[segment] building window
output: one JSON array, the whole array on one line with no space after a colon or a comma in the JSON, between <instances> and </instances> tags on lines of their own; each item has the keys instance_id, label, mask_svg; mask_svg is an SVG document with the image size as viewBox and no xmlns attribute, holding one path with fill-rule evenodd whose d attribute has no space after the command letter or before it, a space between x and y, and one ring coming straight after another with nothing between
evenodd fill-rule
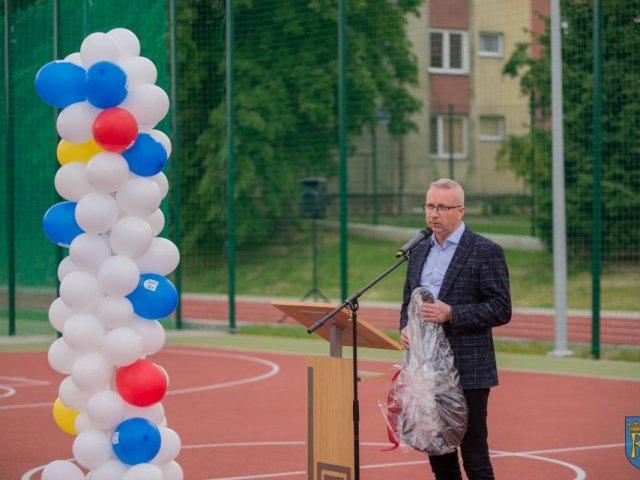
<instances>
[{"instance_id":1,"label":"building window","mask_svg":"<svg viewBox=\"0 0 640 480\"><path fill-rule=\"evenodd\" d=\"M479 41L478 54L483 57L488 57L503 58L503 35L500 33L495 33L481 32L479 36Z\"/></svg>"},{"instance_id":2,"label":"building window","mask_svg":"<svg viewBox=\"0 0 640 480\"><path fill-rule=\"evenodd\" d=\"M435 73L464 74L468 72L468 46L467 33L463 31L445 30L430 30L430 48L429 71Z\"/></svg>"},{"instance_id":3,"label":"building window","mask_svg":"<svg viewBox=\"0 0 640 480\"><path fill-rule=\"evenodd\" d=\"M431 155L438 158L450 158L453 151L453 158L466 158L467 152L467 118L463 116L455 115L451 117L448 115L433 115L431 118L430 139Z\"/></svg>"},{"instance_id":4,"label":"building window","mask_svg":"<svg viewBox=\"0 0 640 480\"><path fill-rule=\"evenodd\" d=\"M479 121L479 139L482 141L493 141L500 142L504 141L505 135L505 121L503 116L480 116Z\"/></svg>"}]
</instances>

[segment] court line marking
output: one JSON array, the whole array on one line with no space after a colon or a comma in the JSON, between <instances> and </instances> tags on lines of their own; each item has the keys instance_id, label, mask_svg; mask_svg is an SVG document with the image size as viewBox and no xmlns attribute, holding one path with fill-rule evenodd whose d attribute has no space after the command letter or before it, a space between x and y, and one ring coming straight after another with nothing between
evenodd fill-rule
<instances>
[{"instance_id":1,"label":"court line marking","mask_svg":"<svg viewBox=\"0 0 640 480\"><path fill-rule=\"evenodd\" d=\"M220 357L250 361L268 366L270 370L263 374L243 379L197 387L193 387L171 390L165 394L169 395L184 394L211 390L249 384L267 379L278 374L280 370L279 365L275 362L247 355L205 351L191 350L170 349L163 350L163 353L171 353L180 355L214 357Z\"/></svg>"},{"instance_id":2,"label":"court line marking","mask_svg":"<svg viewBox=\"0 0 640 480\"><path fill-rule=\"evenodd\" d=\"M561 460L540 456L541 453L549 454L623 447L624 443L606 444L587 446L539 450L520 452L514 452L491 450L491 456L494 458L517 457L557 464L574 472L575 476L573 480L586 480L586 472L578 466ZM274 446L305 446L305 441L276 441L274 442L243 442L219 444L206 444L187 446L183 446L184 449L219 448ZM294 471L243 476L209 478L205 480L245 480L281 477L291 475L304 475L307 471ZM416 461L398 462L378 464L361 465L361 469L386 468L426 464L426 459ZM360 446L388 446L388 443L374 442L362 442Z\"/></svg>"},{"instance_id":3,"label":"court line marking","mask_svg":"<svg viewBox=\"0 0 640 480\"><path fill-rule=\"evenodd\" d=\"M46 386L52 383L50 381L33 379L32 378L22 377L6 376L0 375L0 379L3 383L3 385L7 385L7 382L12 382L10 381L16 382L8 385L13 386Z\"/></svg>"},{"instance_id":4,"label":"court line marking","mask_svg":"<svg viewBox=\"0 0 640 480\"><path fill-rule=\"evenodd\" d=\"M162 352L180 355L190 355L210 357L221 357L249 361L267 366L269 369L266 373L237 380L219 383L179 389L168 390L165 395L175 395L192 393L232 387L262 381L276 375L280 372L280 368L278 364L272 361L259 358L247 355L237 354L232 354L224 352L194 351L192 350L167 349ZM54 402L41 402L39 403L33 403L10 405L0 405L0 410L8 410L47 407L51 407Z\"/></svg>"}]
</instances>

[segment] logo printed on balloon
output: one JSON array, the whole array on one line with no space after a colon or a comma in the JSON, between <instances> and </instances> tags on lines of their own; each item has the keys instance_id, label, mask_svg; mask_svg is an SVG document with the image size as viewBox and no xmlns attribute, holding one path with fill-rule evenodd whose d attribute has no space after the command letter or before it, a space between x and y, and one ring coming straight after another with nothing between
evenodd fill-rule
<instances>
[{"instance_id":1,"label":"logo printed on balloon","mask_svg":"<svg viewBox=\"0 0 640 480\"><path fill-rule=\"evenodd\" d=\"M143 282L143 287L148 290L155 292L159 284L159 282L155 280L151 279L148 279Z\"/></svg>"}]
</instances>

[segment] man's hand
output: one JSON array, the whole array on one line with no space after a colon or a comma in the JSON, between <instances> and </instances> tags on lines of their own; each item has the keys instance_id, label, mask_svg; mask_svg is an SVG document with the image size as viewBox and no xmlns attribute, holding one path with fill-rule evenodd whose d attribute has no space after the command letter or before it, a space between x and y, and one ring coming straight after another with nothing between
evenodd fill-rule
<instances>
[{"instance_id":1,"label":"man's hand","mask_svg":"<svg viewBox=\"0 0 640 480\"><path fill-rule=\"evenodd\" d=\"M408 350L410 348L408 335L407 331L407 327L405 327L402 331L401 329L400 336L401 342L403 349Z\"/></svg>"},{"instance_id":2,"label":"man's hand","mask_svg":"<svg viewBox=\"0 0 640 480\"><path fill-rule=\"evenodd\" d=\"M452 319L452 310L449 305L439 300L435 300L435 303L423 303L419 308L420 314L423 321L442 324Z\"/></svg>"}]
</instances>

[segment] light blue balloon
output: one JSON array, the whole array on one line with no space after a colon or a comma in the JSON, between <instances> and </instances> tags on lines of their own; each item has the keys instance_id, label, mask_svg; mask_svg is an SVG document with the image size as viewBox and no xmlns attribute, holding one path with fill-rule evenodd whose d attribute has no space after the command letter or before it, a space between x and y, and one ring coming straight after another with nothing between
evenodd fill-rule
<instances>
[{"instance_id":1,"label":"light blue balloon","mask_svg":"<svg viewBox=\"0 0 640 480\"><path fill-rule=\"evenodd\" d=\"M132 146L127 150L122 153L128 164L130 171L139 176L152 176L162 171L167 161L167 152L161 143L157 141L148 133L140 133Z\"/></svg>"},{"instance_id":2,"label":"light blue balloon","mask_svg":"<svg viewBox=\"0 0 640 480\"><path fill-rule=\"evenodd\" d=\"M127 94L126 84L127 80L126 74L120 67L113 63L106 61L102 61L94 64L88 69L86 76L86 91L87 99L93 106L103 109L114 107L120 104L125 98Z\"/></svg>"},{"instance_id":3,"label":"light blue balloon","mask_svg":"<svg viewBox=\"0 0 640 480\"><path fill-rule=\"evenodd\" d=\"M43 219L43 229L48 239L59 246L68 247L75 237L84 232L79 226L75 217L76 202L63 201L52 206L45 212Z\"/></svg>"},{"instance_id":4,"label":"light blue balloon","mask_svg":"<svg viewBox=\"0 0 640 480\"><path fill-rule=\"evenodd\" d=\"M87 74L83 68L73 63L64 61L52 61L40 68L35 77L35 89L43 101L55 107L64 108L71 104L86 100L85 78Z\"/></svg>"},{"instance_id":5,"label":"light blue balloon","mask_svg":"<svg viewBox=\"0 0 640 480\"><path fill-rule=\"evenodd\" d=\"M134 417L123 421L116 427L112 435L112 449L120 461L128 465L135 465L151 461L159 452L161 445L161 436L158 427L147 419L139 417Z\"/></svg>"},{"instance_id":6,"label":"light blue balloon","mask_svg":"<svg viewBox=\"0 0 640 480\"><path fill-rule=\"evenodd\" d=\"M151 320L161 319L170 315L176 308L178 301L178 293L172 282L162 275L154 273L147 273L140 276L138 287L131 293L127 297L133 305L134 313L141 317Z\"/></svg>"}]
</instances>

